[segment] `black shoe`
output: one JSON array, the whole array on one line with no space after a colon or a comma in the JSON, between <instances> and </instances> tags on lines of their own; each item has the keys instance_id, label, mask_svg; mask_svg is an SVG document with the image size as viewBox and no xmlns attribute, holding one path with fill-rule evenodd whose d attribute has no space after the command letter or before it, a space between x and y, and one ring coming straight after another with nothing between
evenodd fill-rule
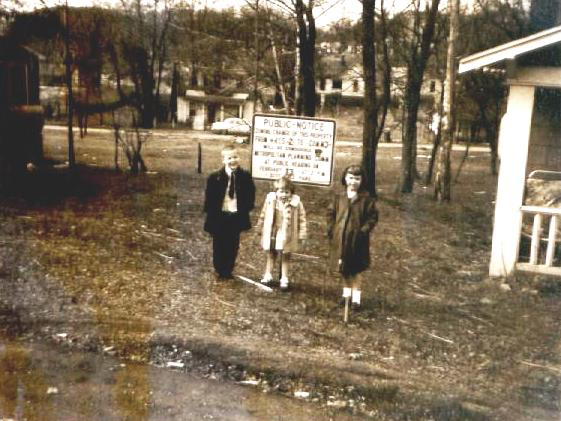
<instances>
[{"instance_id":1,"label":"black shoe","mask_svg":"<svg viewBox=\"0 0 561 421\"><path fill-rule=\"evenodd\" d=\"M226 281L228 280L232 280L233 278L232 274L221 273L217 273L216 276L216 280L220 282Z\"/></svg>"}]
</instances>

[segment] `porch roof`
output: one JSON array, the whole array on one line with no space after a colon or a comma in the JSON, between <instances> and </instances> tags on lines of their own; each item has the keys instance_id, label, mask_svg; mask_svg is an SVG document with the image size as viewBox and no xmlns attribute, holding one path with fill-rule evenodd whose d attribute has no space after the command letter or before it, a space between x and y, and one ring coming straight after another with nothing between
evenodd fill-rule
<instances>
[{"instance_id":1,"label":"porch roof","mask_svg":"<svg viewBox=\"0 0 561 421\"><path fill-rule=\"evenodd\" d=\"M461 59L459 63L459 74L463 73L499 62L505 60L513 59L523 54L531 52L561 42L561 26L557 26L520 39L509 42L487 50L470 55Z\"/></svg>"},{"instance_id":2,"label":"porch roof","mask_svg":"<svg viewBox=\"0 0 561 421\"><path fill-rule=\"evenodd\" d=\"M184 98L189 101L207 103L215 103L227 105L240 105L246 103L246 98L235 97L205 94L204 95L191 94L187 93Z\"/></svg>"}]
</instances>

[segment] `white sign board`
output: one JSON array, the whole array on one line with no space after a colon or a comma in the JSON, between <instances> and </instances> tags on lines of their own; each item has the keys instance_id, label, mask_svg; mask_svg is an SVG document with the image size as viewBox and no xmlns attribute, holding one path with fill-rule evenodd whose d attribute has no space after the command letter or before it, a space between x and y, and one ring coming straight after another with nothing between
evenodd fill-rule
<instances>
[{"instance_id":1,"label":"white sign board","mask_svg":"<svg viewBox=\"0 0 561 421\"><path fill-rule=\"evenodd\" d=\"M331 185L332 175L336 124L334 120L300 117L276 115L255 114L253 118L252 133L252 153L251 168L253 178L275 180L285 174L289 174L294 182L326 186Z\"/></svg>"}]
</instances>

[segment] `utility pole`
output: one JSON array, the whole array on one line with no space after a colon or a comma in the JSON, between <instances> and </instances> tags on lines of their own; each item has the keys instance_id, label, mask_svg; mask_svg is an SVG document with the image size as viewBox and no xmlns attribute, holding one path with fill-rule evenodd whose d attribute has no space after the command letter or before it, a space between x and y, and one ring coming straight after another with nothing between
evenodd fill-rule
<instances>
[{"instance_id":1,"label":"utility pole","mask_svg":"<svg viewBox=\"0 0 561 421\"><path fill-rule=\"evenodd\" d=\"M296 40L295 56L294 83L294 100L293 109L296 115L300 115L302 108L300 102L300 39L297 33Z\"/></svg>"},{"instance_id":2,"label":"utility pole","mask_svg":"<svg viewBox=\"0 0 561 421\"><path fill-rule=\"evenodd\" d=\"M259 59L260 61L259 52L259 38L258 34L259 26L259 0L256 0L255 7L255 34L254 32L255 40L255 55L256 53L255 62L255 70L254 93L254 102L255 100L254 108L254 112L257 111L257 106L258 102L259 90L258 92L259 87L258 83L259 77Z\"/></svg>"}]
</instances>

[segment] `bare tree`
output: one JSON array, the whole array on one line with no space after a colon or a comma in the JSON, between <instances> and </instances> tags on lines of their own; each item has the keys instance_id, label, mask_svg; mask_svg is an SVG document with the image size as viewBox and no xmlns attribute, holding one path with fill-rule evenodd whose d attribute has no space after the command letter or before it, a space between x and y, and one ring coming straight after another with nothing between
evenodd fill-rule
<instances>
[{"instance_id":1,"label":"bare tree","mask_svg":"<svg viewBox=\"0 0 561 421\"><path fill-rule=\"evenodd\" d=\"M424 74L431 51L431 44L434 36L440 0L431 0L430 5L426 7L424 13L419 10L420 2L416 1L416 8L413 14L412 35L408 44L407 71L404 100L404 106L405 118L402 137L402 154L400 188L401 193L408 193L412 192L416 174L417 118L421 100L421 90Z\"/></svg>"},{"instance_id":2,"label":"bare tree","mask_svg":"<svg viewBox=\"0 0 561 421\"><path fill-rule=\"evenodd\" d=\"M316 110L315 66L315 60L316 26L313 11L316 6L315 0L272 0L271 2L284 10L289 12L295 17L297 26L297 43L298 53L297 64L298 80L296 83L298 91L295 95L295 107L297 115L315 116Z\"/></svg>"},{"instance_id":3,"label":"bare tree","mask_svg":"<svg viewBox=\"0 0 561 421\"><path fill-rule=\"evenodd\" d=\"M128 31L123 38L122 53L128 67L128 73L134 85L134 103L140 115L139 125L144 128L149 128L153 127L159 103L162 73L167 57L167 33L172 16L172 0L164 0L162 4L159 0L152 0L151 9L146 9L142 0L122 0L123 13L128 19L127 27Z\"/></svg>"},{"instance_id":4,"label":"bare tree","mask_svg":"<svg viewBox=\"0 0 561 421\"><path fill-rule=\"evenodd\" d=\"M134 113L132 114L133 128L131 129L127 129L121 125L113 113L113 128L115 143L115 151L114 156L115 168L119 171L119 150L122 150L128 162L129 168L132 174L138 174L141 172L145 172L148 170L142 157L142 147L150 138L152 134L148 131L139 129L136 120Z\"/></svg>"},{"instance_id":5,"label":"bare tree","mask_svg":"<svg viewBox=\"0 0 561 421\"><path fill-rule=\"evenodd\" d=\"M481 51L524 36L528 34L528 15L520 0L477 0L472 13L460 17L467 21L462 26L462 36L458 38L458 55L466 55ZM490 165L492 174L496 176L498 163L497 146L498 129L503 109L506 92L504 72L497 69L493 71L480 72L470 72L458 79L460 92L457 96L458 109L469 110L475 121L485 132L485 139L489 143L491 151Z\"/></svg>"}]
</instances>

